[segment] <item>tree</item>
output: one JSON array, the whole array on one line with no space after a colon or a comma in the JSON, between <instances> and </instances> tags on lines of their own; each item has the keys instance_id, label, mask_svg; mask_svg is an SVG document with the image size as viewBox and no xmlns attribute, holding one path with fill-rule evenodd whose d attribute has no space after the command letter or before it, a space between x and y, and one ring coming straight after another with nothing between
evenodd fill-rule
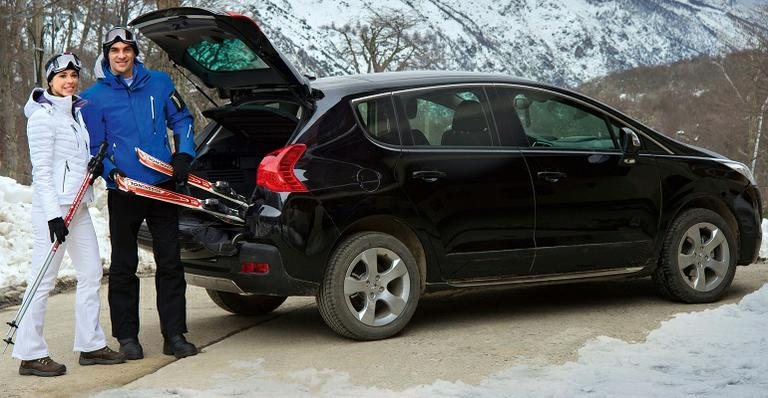
<instances>
[{"instance_id":1,"label":"tree","mask_svg":"<svg viewBox=\"0 0 768 398\"><path fill-rule=\"evenodd\" d=\"M721 70L723 77L733 90L748 123L748 135L753 147L747 162L757 180L759 161L766 161L765 150L760 151L760 145L765 123L763 121L768 108L768 5L759 8L754 19L750 20L740 20L743 27L752 34L749 45L755 49L749 53L748 62L729 65L714 59L714 64ZM739 86L731 77L733 73L739 69L745 70L749 80Z\"/></svg>"},{"instance_id":2,"label":"tree","mask_svg":"<svg viewBox=\"0 0 768 398\"><path fill-rule=\"evenodd\" d=\"M397 71L440 67L444 60L443 56L445 45L439 37L432 33L425 33L417 30L419 19L412 14L403 13L399 10L387 8L379 11L374 11L364 20L339 26L332 24L323 28L332 32L334 37L333 46L338 56L354 68L356 73L372 73L387 71Z\"/></svg>"}]
</instances>

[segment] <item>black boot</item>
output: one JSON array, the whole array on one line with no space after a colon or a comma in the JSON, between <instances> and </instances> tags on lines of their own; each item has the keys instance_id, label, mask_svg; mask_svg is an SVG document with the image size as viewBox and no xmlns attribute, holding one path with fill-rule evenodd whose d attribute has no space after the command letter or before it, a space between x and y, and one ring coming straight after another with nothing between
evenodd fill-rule
<instances>
[{"instance_id":1,"label":"black boot","mask_svg":"<svg viewBox=\"0 0 768 398\"><path fill-rule=\"evenodd\" d=\"M118 339L120 345L119 352L125 353L125 359L130 360L136 360L144 358L143 349L137 338L127 338L125 339Z\"/></svg>"},{"instance_id":2,"label":"black boot","mask_svg":"<svg viewBox=\"0 0 768 398\"><path fill-rule=\"evenodd\" d=\"M163 352L166 355L173 355L178 359L190 356L196 355L198 352L197 348L191 343L188 342L183 335L177 335L165 339L164 343Z\"/></svg>"}]
</instances>

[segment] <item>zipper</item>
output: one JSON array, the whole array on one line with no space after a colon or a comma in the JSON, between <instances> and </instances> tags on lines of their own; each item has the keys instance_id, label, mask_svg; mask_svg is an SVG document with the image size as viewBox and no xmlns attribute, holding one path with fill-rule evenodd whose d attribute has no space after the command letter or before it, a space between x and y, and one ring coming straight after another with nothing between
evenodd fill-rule
<instances>
[{"instance_id":1,"label":"zipper","mask_svg":"<svg viewBox=\"0 0 768 398\"><path fill-rule=\"evenodd\" d=\"M68 165L68 161L66 159L65 162L65 169L62 181L62 193L64 193L65 184L67 173L70 169Z\"/></svg>"},{"instance_id":2,"label":"zipper","mask_svg":"<svg viewBox=\"0 0 768 398\"><path fill-rule=\"evenodd\" d=\"M151 110L152 125L153 129L153 134L156 134L155 119L154 96L150 96Z\"/></svg>"},{"instance_id":3,"label":"zipper","mask_svg":"<svg viewBox=\"0 0 768 398\"><path fill-rule=\"evenodd\" d=\"M75 136L75 140L77 145L78 150L80 148L79 145L80 137L76 128L74 125L71 125L71 127Z\"/></svg>"}]
</instances>

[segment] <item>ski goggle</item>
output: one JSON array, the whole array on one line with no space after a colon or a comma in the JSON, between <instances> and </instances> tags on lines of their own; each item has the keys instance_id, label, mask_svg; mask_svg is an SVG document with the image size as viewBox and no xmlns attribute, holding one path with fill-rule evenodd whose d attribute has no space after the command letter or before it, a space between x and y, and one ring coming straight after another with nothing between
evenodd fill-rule
<instances>
[{"instance_id":1,"label":"ski goggle","mask_svg":"<svg viewBox=\"0 0 768 398\"><path fill-rule=\"evenodd\" d=\"M77 56L69 52L66 52L59 54L50 59L46 65L46 76L49 82L53 77L54 75L67 69L73 69L78 72L79 72L82 66L81 62Z\"/></svg>"},{"instance_id":2,"label":"ski goggle","mask_svg":"<svg viewBox=\"0 0 768 398\"><path fill-rule=\"evenodd\" d=\"M123 42L129 44L136 44L135 38L132 32L126 28L120 27L115 27L108 32L103 43L105 45L109 45L113 44L118 41Z\"/></svg>"}]
</instances>

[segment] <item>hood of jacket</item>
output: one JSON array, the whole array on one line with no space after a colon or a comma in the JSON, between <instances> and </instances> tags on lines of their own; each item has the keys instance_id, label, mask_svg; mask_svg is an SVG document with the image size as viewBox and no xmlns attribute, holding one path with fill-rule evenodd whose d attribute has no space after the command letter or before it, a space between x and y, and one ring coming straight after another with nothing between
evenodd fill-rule
<instances>
[{"instance_id":1,"label":"hood of jacket","mask_svg":"<svg viewBox=\"0 0 768 398\"><path fill-rule=\"evenodd\" d=\"M112 74L109 65L109 61L104 58L103 54L100 54L96 60L93 72L98 82L105 84L115 89L123 90L127 88L125 81L121 76ZM149 78L149 73L147 73L141 60L137 56L134 60L133 81L130 88L138 88L144 85Z\"/></svg>"},{"instance_id":2,"label":"hood of jacket","mask_svg":"<svg viewBox=\"0 0 768 398\"><path fill-rule=\"evenodd\" d=\"M24 108L24 113L27 118L31 117L34 112L40 109L53 108L59 109L63 112L70 112L74 116L76 108L82 107L86 101L76 95L64 97L55 96L51 94L46 90L42 88L34 88L30 94L29 98Z\"/></svg>"}]
</instances>

